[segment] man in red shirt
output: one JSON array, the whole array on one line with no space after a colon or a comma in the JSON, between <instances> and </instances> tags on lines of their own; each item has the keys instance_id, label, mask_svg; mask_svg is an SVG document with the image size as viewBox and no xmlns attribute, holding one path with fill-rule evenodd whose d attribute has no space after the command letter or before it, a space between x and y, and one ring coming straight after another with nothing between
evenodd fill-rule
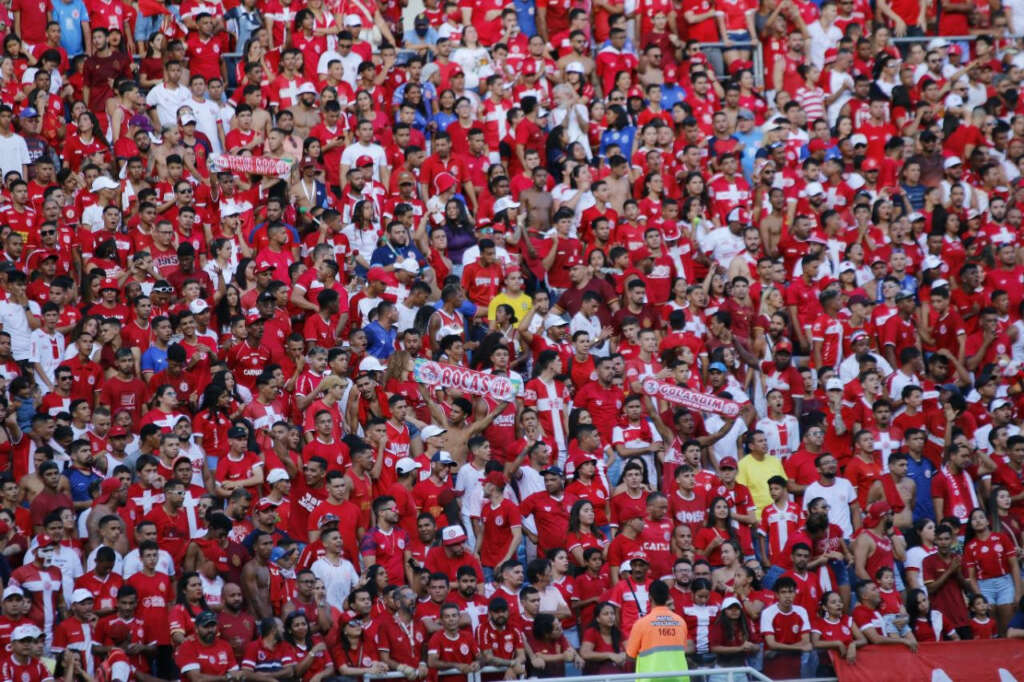
<instances>
[{"instance_id":1,"label":"man in red shirt","mask_svg":"<svg viewBox=\"0 0 1024 682\"><path fill-rule=\"evenodd\" d=\"M170 635L169 608L174 600L173 580L165 573L156 570L159 554L159 548L156 542L147 539L139 544L139 553L142 569L128 578L127 583L137 591L139 599L139 617L146 622L147 640L156 642L157 647L156 670L161 677L173 676L173 666ZM184 647L178 650L179 657ZM184 668L179 659L179 667Z\"/></svg>"},{"instance_id":2,"label":"man in red shirt","mask_svg":"<svg viewBox=\"0 0 1024 682\"><path fill-rule=\"evenodd\" d=\"M163 504L156 506L144 518L156 524L158 535L158 542L167 548L176 564L180 565L185 556L190 534L187 514L184 509L186 486L179 479L171 479L166 482L163 489L164 495L164 500Z\"/></svg>"},{"instance_id":3,"label":"man in red shirt","mask_svg":"<svg viewBox=\"0 0 1024 682\"><path fill-rule=\"evenodd\" d=\"M916 307L914 293L907 291L902 291L896 296L897 314L890 317L885 323L880 331L880 341L884 355L891 367L900 367L898 359L902 350L917 345L917 335L915 322L913 317Z\"/></svg>"},{"instance_id":4,"label":"man in red shirt","mask_svg":"<svg viewBox=\"0 0 1024 682\"><path fill-rule=\"evenodd\" d=\"M619 567L621 579L617 581L608 594L607 600L619 609L620 617L620 627L624 638L628 638L630 632L634 624L644 615L650 611L648 589L652 581L648 575L650 566L645 554L641 552L636 552Z\"/></svg>"},{"instance_id":5,"label":"man in red shirt","mask_svg":"<svg viewBox=\"0 0 1024 682\"><path fill-rule=\"evenodd\" d=\"M545 490L534 493L521 502L520 511L523 517L533 515L536 528L536 534L526 527L526 534L529 540L537 544L538 556L544 556L551 549L563 546L568 530L569 511L577 498L573 495L565 493L563 472L558 466L550 466L539 473L543 476Z\"/></svg>"},{"instance_id":6,"label":"man in red shirt","mask_svg":"<svg viewBox=\"0 0 1024 682\"><path fill-rule=\"evenodd\" d=\"M65 619L54 629L52 651L59 653L69 650L78 652L83 669L92 674L95 670L95 661L91 645L92 639L92 614L95 601L92 593L85 589L79 588L72 593L70 607L71 617Z\"/></svg>"},{"instance_id":7,"label":"man in red shirt","mask_svg":"<svg viewBox=\"0 0 1024 682\"><path fill-rule=\"evenodd\" d=\"M458 569L463 566L468 566L473 568L476 574L478 582L483 582L483 572L479 562L473 554L469 552L466 543L466 535L461 526L446 526L442 531L442 541L440 546L432 547L427 553L424 566L433 573L442 573L447 575L450 583L457 580Z\"/></svg>"},{"instance_id":8,"label":"man in red shirt","mask_svg":"<svg viewBox=\"0 0 1024 682\"><path fill-rule=\"evenodd\" d=\"M485 578L490 581L496 568L506 561L515 557L522 537L522 521L519 509L512 501L504 497L506 481L502 471L492 471L485 475L482 482L483 486L484 498L479 517L473 519L476 539L474 554L479 558L484 569Z\"/></svg>"},{"instance_id":9,"label":"man in red shirt","mask_svg":"<svg viewBox=\"0 0 1024 682\"><path fill-rule=\"evenodd\" d=\"M407 585L396 590L394 598L397 608L393 616L384 620L379 628L377 636L377 646L380 658L391 670L399 672L408 678L422 678L427 675L428 669L423 656L426 640L426 635L422 624L413 617L417 602L416 593Z\"/></svg>"},{"instance_id":10,"label":"man in red shirt","mask_svg":"<svg viewBox=\"0 0 1024 682\"><path fill-rule=\"evenodd\" d=\"M175 651L175 661L183 676L190 682L199 682L212 678L232 679L229 673L238 670L238 665L231 647L226 640L217 635L218 618L212 611L203 611L196 618L196 636L188 639ZM246 679L263 681L275 679L268 676L250 674L246 675Z\"/></svg>"},{"instance_id":11,"label":"man in red shirt","mask_svg":"<svg viewBox=\"0 0 1024 682\"><path fill-rule=\"evenodd\" d=\"M442 629L432 635L427 645L428 667L434 670L459 669L464 675L447 676L455 682L467 682L467 674L476 672L481 668L478 660L479 650L471 631L460 629L460 613L458 605L447 601L440 609L440 620Z\"/></svg>"},{"instance_id":12,"label":"man in red shirt","mask_svg":"<svg viewBox=\"0 0 1024 682\"><path fill-rule=\"evenodd\" d=\"M522 638L518 630L509 626L509 617L510 611L508 602L504 597L494 596L488 604L488 618L476 629L476 639L484 665L492 665L507 666L512 673L520 676L525 675L525 657Z\"/></svg>"},{"instance_id":13,"label":"man in red shirt","mask_svg":"<svg viewBox=\"0 0 1024 682\"><path fill-rule=\"evenodd\" d=\"M479 243L480 256L477 261L468 263L464 267L462 278L462 285L466 292L466 297L475 304L486 309L491 300L500 292L503 275L501 264L497 261L495 244L493 240L484 238Z\"/></svg>"}]
</instances>

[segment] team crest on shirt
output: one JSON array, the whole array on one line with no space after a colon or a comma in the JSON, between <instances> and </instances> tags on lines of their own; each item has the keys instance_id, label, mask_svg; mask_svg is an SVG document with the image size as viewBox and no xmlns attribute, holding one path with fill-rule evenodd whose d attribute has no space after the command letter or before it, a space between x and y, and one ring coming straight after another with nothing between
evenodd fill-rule
<instances>
[{"instance_id":1,"label":"team crest on shirt","mask_svg":"<svg viewBox=\"0 0 1024 682\"><path fill-rule=\"evenodd\" d=\"M218 657L218 662L222 664L226 664L227 662L227 658L226 653L222 651L223 652L219 652Z\"/></svg>"},{"instance_id":2,"label":"team crest on shirt","mask_svg":"<svg viewBox=\"0 0 1024 682\"><path fill-rule=\"evenodd\" d=\"M94 384L95 382L95 376L91 375L90 375L87 380L90 385Z\"/></svg>"},{"instance_id":3,"label":"team crest on shirt","mask_svg":"<svg viewBox=\"0 0 1024 682\"><path fill-rule=\"evenodd\" d=\"M983 545L980 549L980 553L984 554L989 552L989 547L985 545Z\"/></svg>"},{"instance_id":4,"label":"team crest on shirt","mask_svg":"<svg viewBox=\"0 0 1024 682\"><path fill-rule=\"evenodd\" d=\"M459 649L460 654L464 655L468 655L469 651L469 648L465 643L461 643Z\"/></svg>"},{"instance_id":5,"label":"team crest on shirt","mask_svg":"<svg viewBox=\"0 0 1024 682\"><path fill-rule=\"evenodd\" d=\"M600 489L596 490L594 495L600 499L604 499L606 496L604 491Z\"/></svg>"},{"instance_id":6,"label":"team crest on shirt","mask_svg":"<svg viewBox=\"0 0 1024 682\"><path fill-rule=\"evenodd\" d=\"M415 635L415 639L417 643L422 643L423 639L423 634L420 632L416 632Z\"/></svg>"},{"instance_id":7,"label":"team crest on shirt","mask_svg":"<svg viewBox=\"0 0 1024 682\"><path fill-rule=\"evenodd\" d=\"M403 550L405 547L405 543L404 539L400 538L397 541L397 545L400 550Z\"/></svg>"},{"instance_id":8,"label":"team crest on shirt","mask_svg":"<svg viewBox=\"0 0 1024 682\"><path fill-rule=\"evenodd\" d=\"M798 624L794 624L792 627L792 632L795 634L799 632L799 626Z\"/></svg>"},{"instance_id":9,"label":"team crest on shirt","mask_svg":"<svg viewBox=\"0 0 1024 682\"><path fill-rule=\"evenodd\" d=\"M510 652L513 650L512 643L508 641L507 640L504 644L504 649L506 652Z\"/></svg>"},{"instance_id":10,"label":"team crest on shirt","mask_svg":"<svg viewBox=\"0 0 1024 682\"><path fill-rule=\"evenodd\" d=\"M844 635L846 635L850 634L850 630L848 626L844 625L845 626L842 626L841 630Z\"/></svg>"},{"instance_id":11,"label":"team crest on shirt","mask_svg":"<svg viewBox=\"0 0 1024 682\"><path fill-rule=\"evenodd\" d=\"M385 458L384 462L386 467L392 467L393 465L393 461L392 459L388 457L389 458Z\"/></svg>"},{"instance_id":12,"label":"team crest on shirt","mask_svg":"<svg viewBox=\"0 0 1024 682\"><path fill-rule=\"evenodd\" d=\"M498 526L503 526L505 520L501 517L497 517L495 520L495 524Z\"/></svg>"},{"instance_id":13,"label":"team crest on shirt","mask_svg":"<svg viewBox=\"0 0 1024 682\"><path fill-rule=\"evenodd\" d=\"M994 550L995 552L1002 553L1003 551L1003 547L1000 543L995 545Z\"/></svg>"}]
</instances>

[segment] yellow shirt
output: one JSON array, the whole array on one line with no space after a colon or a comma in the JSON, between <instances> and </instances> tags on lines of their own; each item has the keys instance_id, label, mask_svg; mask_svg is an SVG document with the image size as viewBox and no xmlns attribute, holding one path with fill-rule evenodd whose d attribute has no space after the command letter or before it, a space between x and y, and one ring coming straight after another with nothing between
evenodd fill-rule
<instances>
[{"instance_id":1,"label":"yellow shirt","mask_svg":"<svg viewBox=\"0 0 1024 682\"><path fill-rule=\"evenodd\" d=\"M488 306L488 320L494 320L496 315L496 310L499 305L504 304L510 305L513 309L518 320L523 320L532 306L532 299L529 295L522 293L515 297L511 297L507 294L503 292L493 298Z\"/></svg>"},{"instance_id":2,"label":"yellow shirt","mask_svg":"<svg viewBox=\"0 0 1024 682\"><path fill-rule=\"evenodd\" d=\"M738 471L736 481L748 488L758 511L765 509L772 502L767 481L772 477L777 475L786 478L785 471L781 462L776 456L766 454L762 461L756 460L753 456L748 454L739 460Z\"/></svg>"}]
</instances>

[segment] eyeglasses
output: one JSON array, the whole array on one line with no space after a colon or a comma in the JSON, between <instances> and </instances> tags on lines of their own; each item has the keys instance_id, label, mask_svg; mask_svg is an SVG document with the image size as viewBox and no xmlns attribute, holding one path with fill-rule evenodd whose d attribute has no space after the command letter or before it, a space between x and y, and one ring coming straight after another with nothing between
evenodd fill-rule
<instances>
[{"instance_id":1,"label":"eyeglasses","mask_svg":"<svg viewBox=\"0 0 1024 682\"><path fill-rule=\"evenodd\" d=\"M185 194L190 194L194 193L192 189L190 188L184 188L186 189L181 189L177 190L178 193Z\"/></svg>"},{"instance_id":2,"label":"eyeglasses","mask_svg":"<svg viewBox=\"0 0 1024 682\"><path fill-rule=\"evenodd\" d=\"M42 230L44 231L40 231L40 235L43 236L53 235L56 234L56 230Z\"/></svg>"}]
</instances>

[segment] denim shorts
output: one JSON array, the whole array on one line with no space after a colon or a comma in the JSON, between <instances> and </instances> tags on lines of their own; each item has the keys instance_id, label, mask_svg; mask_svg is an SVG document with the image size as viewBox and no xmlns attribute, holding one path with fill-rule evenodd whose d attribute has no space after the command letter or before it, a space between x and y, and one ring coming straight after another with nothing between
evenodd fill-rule
<instances>
[{"instance_id":1,"label":"denim shorts","mask_svg":"<svg viewBox=\"0 0 1024 682\"><path fill-rule=\"evenodd\" d=\"M1010 575L1005 575L999 577L979 580L978 583L980 592L990 604L997 605L1001 605L1014 604L1014 599L1015 593L1013 580Z\"/></svg>"}]
</instances>

